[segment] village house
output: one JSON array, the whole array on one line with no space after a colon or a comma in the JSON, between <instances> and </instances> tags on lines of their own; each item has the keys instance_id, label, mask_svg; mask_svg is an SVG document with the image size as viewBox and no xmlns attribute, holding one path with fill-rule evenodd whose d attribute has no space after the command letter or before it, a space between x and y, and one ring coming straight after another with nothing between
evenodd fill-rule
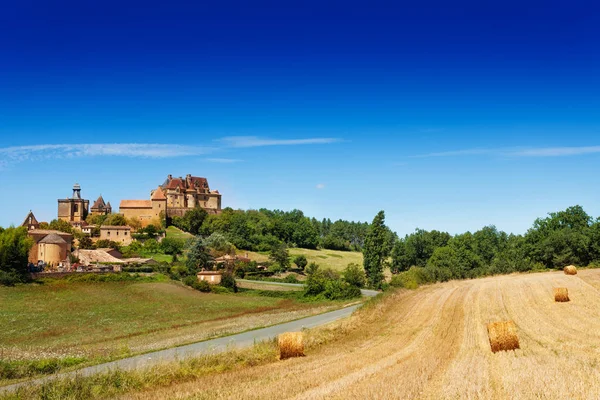
<instances>
[{"instance_id":1,"label":"village house","mask_svg":"<svg viewBox=\"0 0 600 400\"><path fill-rule=\"evenodd\" d=\"M99 239L102 240L104 239L116 242L123 245L128 245L132 242L131 231L131 227L127 226L110 226L106 225L100 227L100 235Z\"/></svg>"},{"instance_id":2,"label":"village house","mask_svg":"<svg viewBox=\"0 0 600 400\"><path fill-rule=\"evenodd\" d=\"M203 270L197 273L197 277L199 281L205 281L209 283L209 284L213 284L216 285L221 283L222 275L223 274L219 271L205 271Z\"/></svg>"}]
</instances>

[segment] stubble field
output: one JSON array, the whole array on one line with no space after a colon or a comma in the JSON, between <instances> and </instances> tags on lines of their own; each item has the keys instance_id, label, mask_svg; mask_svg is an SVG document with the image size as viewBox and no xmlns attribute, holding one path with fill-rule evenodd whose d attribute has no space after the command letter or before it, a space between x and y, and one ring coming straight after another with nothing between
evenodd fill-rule
<instances>
[{"instance_id":1,"label":"stubble field","mask_svg":"<svg viewBox=\"0 0 600 400\"><path fill-rule=\"evenodd\" d=\"M307 357L271 362L260 366L242 368L223 373L212 373L194 381L160 389L130 394L125 398L144 399L226 399L230 398L249 399L495 399L503 398L520 399L600 399L600 270L585 270L574 276L566 276L561 272L514 275L432 285L413 291L397 292L362 310L349 319L307 334ZM516 324L521 348L515 351L491 353L486 324L501 320L513 320ZM554 303L553 287L567 287L571 301L567 303Z\"/></svg>"}]
</instances>

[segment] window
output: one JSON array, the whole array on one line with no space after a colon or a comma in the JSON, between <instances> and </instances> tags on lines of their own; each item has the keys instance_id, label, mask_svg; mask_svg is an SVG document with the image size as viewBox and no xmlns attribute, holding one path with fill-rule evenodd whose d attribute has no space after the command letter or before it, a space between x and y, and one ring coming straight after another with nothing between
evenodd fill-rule
<instances>
[{"instance_id":1,"label":"window","mask_svg":"<svg viewBox=\"0 0 600 400\"><path fill-rule=\"evenodd\" d=\"M125 230L124 235L127 236L128 234L127 230L126 232Z\"/></svg>"},{"instance_id":2,"label":"window","mask_svg":"<svg viewBox=\"0 0 600 400\"><path fill-rule=\"evenodd\" d=\"M107 231L107 236L110 236L110 231Z\"/></svg>"},{"instance_id":3,"label":"window","mask_svg":"<svg viewBox=\"0 0 600 400\"><path fill-rule=\"evenodd\" d=\"M74 212L77 213L78 211L78 204L74 204Z\"/></svg>"},{"instance_id":4,"label":"window","mask_svg":"<svg viewBox=\"0 0 600 400\"><path fill-rule=\"evenodd\" d=\"M119 235L119 231L116 231L116 235L118 236Z\"/></svg>"}]
</instances>

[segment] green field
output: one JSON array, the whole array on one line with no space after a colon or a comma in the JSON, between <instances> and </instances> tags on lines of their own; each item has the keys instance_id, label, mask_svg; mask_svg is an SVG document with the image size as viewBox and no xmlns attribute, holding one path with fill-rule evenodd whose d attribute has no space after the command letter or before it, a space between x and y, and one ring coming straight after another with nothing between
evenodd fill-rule
<instances>
[{"instance_id":1,"label":"green field","mask_svg":"<svg viewBox=\"0 0 600 400\"><path fill-rule=\"evenodd\" d=\"M354 263L362 265L363 261L363 256L361 252L350 252L331 250L315 250L296 248L290 248L289 252L292 259L297 255L301 254L305 255L309 263L314 262L325 268L330 268L337 271L341 271L350 263ZM237 253L243 255L248 252L249 258L258 262L258 263L268 261L268 253L262 253L242 251L241 250Z\"/></svg>"},{"instance_id":2,"label":"green field","mask_svg":"<svg viewBox=\"0 0 600 400\"><path fill-rule=\"evenodd\" d=\"M88 364L158 349L165 348L277 323L329 310L340 306L335 302L309 303L300 302L295 299L259 296L254 293L222 294L202 293L175 282L104 282L88 283L57 280L41 284L32 284L13 287L0 287L0 355L0 363L71 357L78 357Z\"/></svg>"}]
</instances>

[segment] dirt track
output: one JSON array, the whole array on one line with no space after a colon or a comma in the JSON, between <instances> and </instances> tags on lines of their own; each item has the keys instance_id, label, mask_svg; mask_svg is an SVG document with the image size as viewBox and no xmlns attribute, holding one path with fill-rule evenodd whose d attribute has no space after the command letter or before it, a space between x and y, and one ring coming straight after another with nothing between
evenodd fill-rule
<instances>
[{"instance_id":1,"label":"dirt track","mask_svg":"<svg viewBox=\"0 0 600 400\"><path fill-rule=\"evenodd\" d=\"M440 284L393 295L369 315L360 315L347 322L361 325L343 339L309 352L305 358L287 360L257 367L207 376L197 381L147 393L139 393L131 398L185 398L204 399L233 398L256 399L349 399L380 398L409 399L496 399L500 398L523 399L543 398L598 399L600 395L600 270L586 270L575 276L566 276L560 272L509 276ZM515 320L522 349L509 352L491 353L486 330L486 323L506 319ZM555 303L551 288L560 286L568 287L571 303Z\"/></svg>"}]
</instances>

